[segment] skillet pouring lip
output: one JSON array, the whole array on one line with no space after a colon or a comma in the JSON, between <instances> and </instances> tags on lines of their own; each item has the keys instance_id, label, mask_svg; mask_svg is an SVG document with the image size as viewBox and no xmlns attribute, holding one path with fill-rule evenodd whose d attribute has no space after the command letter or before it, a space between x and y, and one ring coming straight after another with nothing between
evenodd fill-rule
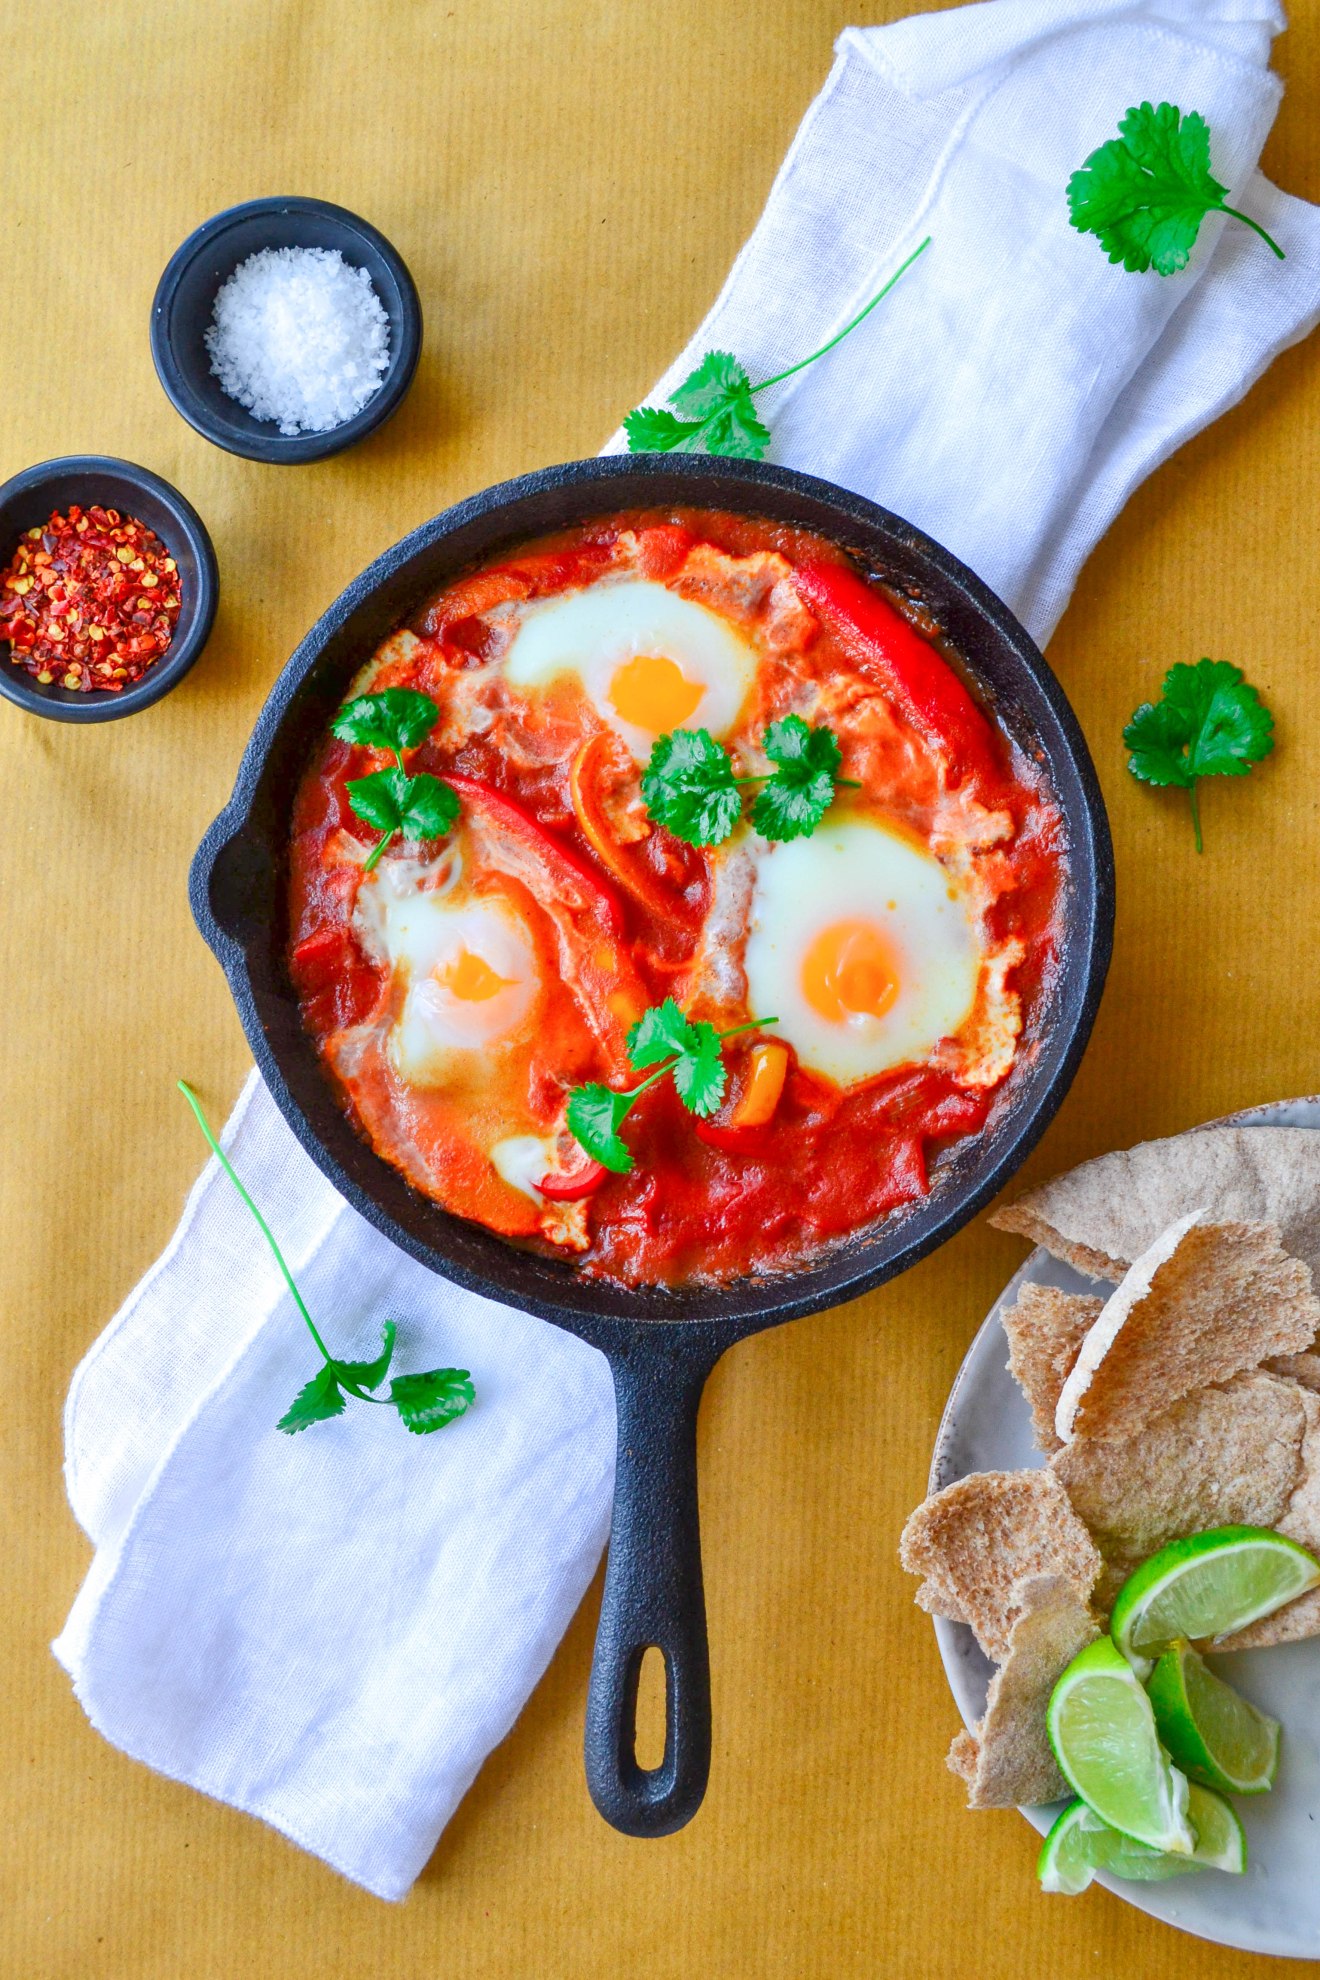
<instances>
[{"instance_id":1,"label":"skillet pouring lip","mask_svg":"<svg viewBox=\"0 0 1320 1980\"><path fill-rule=\"evenodd\" d=\"M339 1192L375 1227L439 1275L495 1300L532 1312L615 1352L625 1352L636 1323L673 1323L722 1345L764 1327L848 1302L903 1271L951 1237L989 1201L1021 1165L1062 1102L1085 1049L1102 993L1112 946L1115 877L1108 822L1092 760L1071 706L1043 656L1014 616L965 565L918 529L862 497L812 476L763 463L698 456L629 455L562 464L493 486L445 510L383 553L339 596L300 643L273 687L244 753L230 801L205 833L190 870L190 897L195 920L225 973L258 1068L299 1142ZM1010 733L1040 754L1064 820L1068 854L1058 969L1041 1035L1011 1076L1015 1086L1001 1116L955 1154L926 1199L827 1250L797 1271L722 1284L632 1289L582 1277L571 1265L518 1249L420 1195L360 1137L340 1108L303 1024L284 966L286 850L293 797L306 762L352 676L384 637L457 572L526 540L615 510L673 505L748 513L812 530L851 552L870 573L925 604Z\"/></svg>"}]
</instances>

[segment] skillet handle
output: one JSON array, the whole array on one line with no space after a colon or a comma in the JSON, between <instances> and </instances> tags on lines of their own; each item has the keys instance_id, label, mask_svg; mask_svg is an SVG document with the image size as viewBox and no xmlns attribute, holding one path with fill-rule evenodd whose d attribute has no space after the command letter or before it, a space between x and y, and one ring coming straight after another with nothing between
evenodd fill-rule
<instances>
[{"instance_id":1,"label":"skillet handle","mask_svg":"<svg viewBox=\"0 0 1320 1980\"><path fill-rule=\"evenodd\" d=\"M633 1335L627 1348L611 1353L618 1419L618 1448L612 1531L586 1712L585 1761L588 1786L599 1813L618 1830L634 1836L659 1837L683 1827L700 1807L708 1779L711 1738L709 1663L699 1532L695 1426L703 1385L724 1344L688 1339L680 1349L664 1324ZM640 1768L635 1757L635 1712L641 1660L649 1647L659 1648L665 1661L665 1742L662 1762L652 1771Z\"/></svg>"}]
</instances>

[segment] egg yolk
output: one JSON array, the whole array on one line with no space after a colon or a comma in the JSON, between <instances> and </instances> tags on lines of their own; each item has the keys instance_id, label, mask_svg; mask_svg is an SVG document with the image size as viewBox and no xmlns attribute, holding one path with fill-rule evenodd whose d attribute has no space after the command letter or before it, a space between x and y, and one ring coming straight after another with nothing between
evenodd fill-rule
<instances>
[{"instance_id":1,"label":"egg yolk","mask_svg":"<svg viewBox=\"0 0 1320 1980\"><path fill-rule=\"evenodd\" d=\"M487 1001L515 980L503 977L480 956L464 947L437 975L438 982L455 997L463 1001L478 1002Z\"/></svg>"},{"instance_id":2,"label":"egg yolk","mask_svg":"<svg viewBox=\"0 0 1320 1980\"><path fill-rule=\"evenodd\" d=\"M802 966L802 988L807 1001L816 1013L830 1022L842 1023L854 1015L881 1017L890 1009L899 993L901 978L898 958L890 941L879 928L863 920L848 920L831 925L817 935L806 952Z\"/></svg>"},{"instance_id":3,"label":"egg yolk","mask_svg":"<svg viewBox=\"0 0 1320 1980\"><path fill-rule=\"evenodd\" d=\"M659 735L682 725L698 706L704 695L704 686L689 681L676 663L667 657L643 654L635 656L616 670L609 691L610 701L620 719L648 733Z\"/></svg>"}]
</instances>

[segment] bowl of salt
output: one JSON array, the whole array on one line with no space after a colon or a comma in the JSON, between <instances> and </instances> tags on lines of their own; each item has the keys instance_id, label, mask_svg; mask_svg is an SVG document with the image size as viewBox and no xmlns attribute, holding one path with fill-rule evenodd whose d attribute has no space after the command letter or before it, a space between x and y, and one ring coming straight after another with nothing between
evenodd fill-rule
<instances>
[{"instance_id":1,"label":"bowl of salt","mask_svg":"<svg viewBox=\"0 0 1320 1980\"><path fill-rule=\"evenodd\" d=\"M376 228L343 208L319 200L291 197L256 200L225 210L204 223L175 251L158 284L151 319L151 351L162 386L179 413L212 443L246 458L277 464L307 463L340 452L382 425L399 406L412 380L421 351L422 317L417 291L403 258Z\"/></svg>"}]
</instances>

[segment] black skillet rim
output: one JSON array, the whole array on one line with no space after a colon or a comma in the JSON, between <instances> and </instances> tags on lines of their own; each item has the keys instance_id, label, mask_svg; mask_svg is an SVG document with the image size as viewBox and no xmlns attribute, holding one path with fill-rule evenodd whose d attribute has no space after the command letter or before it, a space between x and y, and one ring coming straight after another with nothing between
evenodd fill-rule
<instances>
[{"instance_id":1,"label":"black skillet rim","mask_svg":"<svg viewBox=\"0 0 1320 1980\"><path fill-rule=\"evenodd\" d=\"M176 249L159 278L151 310L150 347L159 382L178 413L208 441L233 455L271 465L300 465L333 457L382 426L397 410L413 381L424 341L421 303L411 272L397 248L370 222L346 208L312 197L289 195L258 198L221 210L197 227ZM194 260L224 234L247 221L287 214L308 214L338 226L342 234L341 251L351 262L354 242L367 242L389 269L398 291L402 325L382 383L358 414L323 433L281 435L272 423L253 421L250 435L221 426L192 386L176 352L175 300L184 274Z\"/></svg>"},{"instance_id":2,"label":"black skillet rim","mask_svg":"<svg viewBox=\"0 0 1320 1980\"><path fill-rule=\"evenodd\" d=\"M377 1229L439 1275L496 1301L534 1313L616 1352L626 1349L640 1325L720 1347L769 1325L846 1304L917 1263L967 1224L1019 1167L1061 1105L1084 1051L1099 1004L1113 944L1114 869L1107 815L1090 753L1064 692L1034 642L1000 600L954 556L919 530L868 500L799 471L739 460L651 456L606 456L550 467L486 489L423 524L378 558L340 595L300 644L272 689L242 759L231 799L208 830L193 861L189 885L194 917L225 971L256 1062L296 1138L340 1193ZM757 511L758 487L832 512L836 537L846 543L861 534L929 568L991 628L1023 671L1060 733L1064 760L1049 765L1056 794L1071 779L1076 797L1067 814L1074 892L1084 919L1067 930L1071 947L1085 946L1065 1009L1062 998L1039 1054L1053 1060L1039 1092L984 1145L991 1154L963 1180L918 1205L919 1216L933 1203L938 1211L910 1239L894 1225L895 1249L883 1244L887 1223L824 1253L819 1263L784 1275L737 1280L726 1286L633 1290L576 1276L572 1267L535 1257L447 1213L410 1189L392 1168L367 1148L335 1103L335 1117L385 1191L401 1189L437 1227L435 1241L417 1237L347 1172L293 1096L262 1019L247 957L265 932L255 927L243 941L220 926L211 891L221 857L231 845L266 856L264 839L244 837L278 733L327 644L409 559L473 524L500 516L549 490L582 491L578 517L672 501ZM445 1227L456 1228L505 1268L503 1281L446 1254ZM539 530L512 523L491 529L480 558ZM520 1276L542 1280L549 1266L554 1293L516 1283ZM809 525L828 535L830 526L818 517Z\"/></svg>"}]
</instances>

